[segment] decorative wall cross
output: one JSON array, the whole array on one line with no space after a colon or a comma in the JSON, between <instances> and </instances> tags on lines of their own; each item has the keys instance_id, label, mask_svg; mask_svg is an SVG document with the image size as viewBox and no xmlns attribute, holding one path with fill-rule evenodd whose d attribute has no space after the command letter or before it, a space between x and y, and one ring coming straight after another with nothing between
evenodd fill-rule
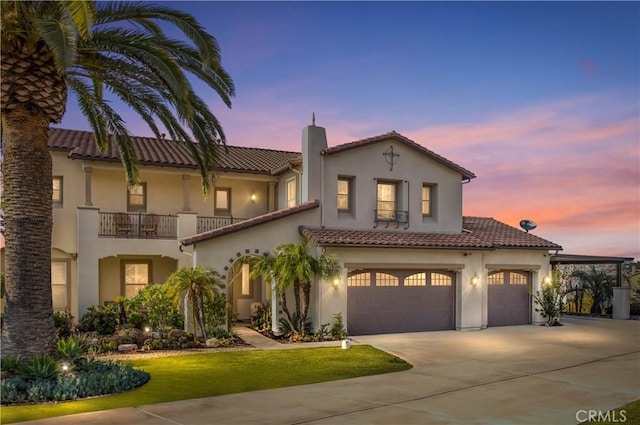
<instances>
[{"instance_id":1,"label":"decorative wall cross","mask_svg":"<svg viewBox=\"0 0 640 425\"><path fill-rule=\"evenodd\" d=\"M390 146L383 154L387 163L390 164L390 171L392 171L394 165L397 161L397 159L400 155L396 153L394 153L393 146Z\"/></svg>"}]
</instances>

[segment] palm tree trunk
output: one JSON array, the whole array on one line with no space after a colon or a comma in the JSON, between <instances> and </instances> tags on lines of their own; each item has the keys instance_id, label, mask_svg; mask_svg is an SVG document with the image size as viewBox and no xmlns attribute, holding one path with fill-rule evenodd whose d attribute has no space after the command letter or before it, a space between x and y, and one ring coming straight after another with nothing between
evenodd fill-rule
<instances>
[{"instance_id":1,"label":"palm tree trunk","mask_svg":"<svg viewBox=\"0 0 640 425\"><path fill-rule=\"evenodd\" d=\"M288 308L287 301L286 292L284 291L280 291L281 299L282 309L286 316L289 323L293 324L293 321L290 312Z\"/></svg>"},{"instance_id":2,"label":"palm tree trunk","mask_svg":"<svg viewBox=\"0 0 640 425\"><path fill-rule=\"evenodd\" d=\"M50 354L55 352L55 340L50 272L51 268L52 196L52 162L48 147L48 135L49 117L24 104L17 104L9 111L3 111L2 124L5 146L3 169L6 261L6 306L2 334L2 354L20 354L28 358L38 354Z\"/></svg>"},{"instance_id":3,"label":"palm tree trunk","mask_svg":"<svg viewBox=\"0 0 640 425\"><path fill-rule=\"evenodd\" d=\"M302 323L305 323L307 319L310 301L311 283L309 282L305 282L301 284L302 300L302 312L301 317Z\"/></svg>"},{"instance_id":4,"label":"palm tree trunk","mask_svg":"<svg viewBox=\"0 0 640 425\"><path fill-rule=\"evenodd\" d=\"M301 298L300 294L301 292L300 283L299 281L295 281L293 285L293 289L295 302L296 306L296 313L298 313L298 317L300 317L301 313Z\"/></svg>"}]
</instances>

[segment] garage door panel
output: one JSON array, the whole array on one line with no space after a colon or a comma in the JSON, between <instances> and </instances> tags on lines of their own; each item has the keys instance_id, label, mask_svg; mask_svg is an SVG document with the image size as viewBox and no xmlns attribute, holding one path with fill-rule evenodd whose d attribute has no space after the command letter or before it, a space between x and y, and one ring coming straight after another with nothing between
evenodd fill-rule
<instances>
[{"instance_id":1,"label":"garage door panel","mask_svg":"<svg viewBox=\"0 0 640 425\"><path fill-rule=\"evenodd\" d=\"M531 301L528 284L510 284L508 276L504 276L502 280L496 279L502 283L496 284L490 284L488 287L488 326L499 326L522 325L531 323Z\"/></svg>"},{"instance_id":2,"label":"garage door panel","mask_svg":"<svg viewBox=\"0 0 640 425\"><path fill-rule=\"evenodd\" d=\"M454 294L453 285L433 287L429 286L411 287L398 286L390 287L349 287L347 307L348 330L351 335L359 335L381 333L408 332L453 329L455 325L454 312Z\"/></svg>"}]
</instances>

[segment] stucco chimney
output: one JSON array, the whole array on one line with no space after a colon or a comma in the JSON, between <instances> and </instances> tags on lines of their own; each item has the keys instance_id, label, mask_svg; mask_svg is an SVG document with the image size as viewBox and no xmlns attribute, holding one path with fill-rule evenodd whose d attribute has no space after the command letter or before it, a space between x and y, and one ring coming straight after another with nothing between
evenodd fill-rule
<instances>
[{"instance_id":1,"label":"stucco chimney","mask_svg":"<svg viewBox=\"0 0 640 425\"><path fill-rule=\"evenodd\" d=\"M327 143L326 132L324 128L315 125L315 115L311 125L306 127L302 130L302 158L303 162L301 192L302 202L310 201L321 198L322 173L321 166L322 157L321 152L327 148Z\"/></svg>"}]
</instances>

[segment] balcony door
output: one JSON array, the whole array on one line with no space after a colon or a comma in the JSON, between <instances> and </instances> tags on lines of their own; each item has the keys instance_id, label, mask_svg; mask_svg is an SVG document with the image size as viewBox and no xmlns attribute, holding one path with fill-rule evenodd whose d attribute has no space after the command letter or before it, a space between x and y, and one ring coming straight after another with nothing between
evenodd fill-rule
<instances>
[{"instance_id":1,"label":"balcony door","mask_svg":"<svg viewBox=\"0 0 640 425\"><path fill-rule=\"evenodd\" d=\"M393 220L395 217L395 212L397 209L397 184L393 182L377 182L377 201L376 205L377 213L377 218L380 220Z\"/></svg>"}]
</instances>

